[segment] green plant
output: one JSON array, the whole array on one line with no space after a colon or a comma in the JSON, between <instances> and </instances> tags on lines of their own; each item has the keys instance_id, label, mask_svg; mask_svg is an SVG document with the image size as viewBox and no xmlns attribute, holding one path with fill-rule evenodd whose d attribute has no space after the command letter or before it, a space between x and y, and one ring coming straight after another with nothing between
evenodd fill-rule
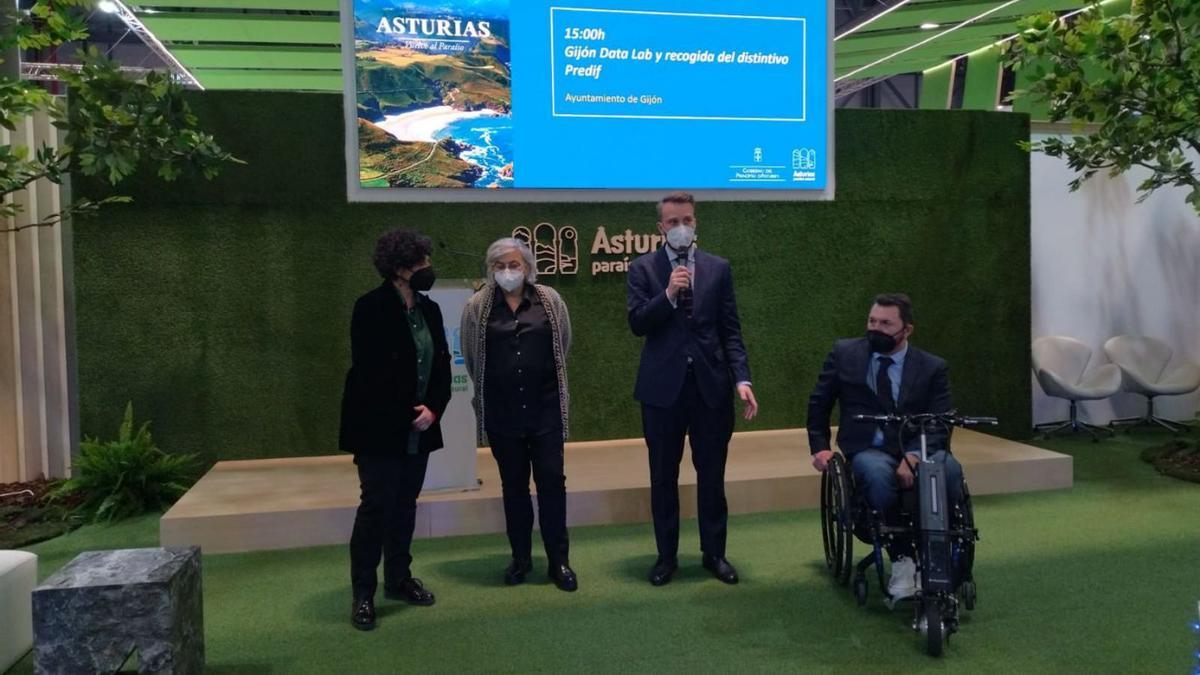
<instances>
[{"instance_id":1,"label":"green plant","mask_svg":"<svg viewBox=\"0 0 1200 675\"><path fill-rule=\"evenodd\" d=\"M1106 17L1096 2L1071 22L1048 12L1024 19L1021 32L1007 46L1008 64L1030 80L1026 89L1014 92L1014 97L1030 96L1048 103L1050 122L1071 121L1076 134L1069 139L1055 137L1023 146L1056 157L1063 157L1079 175L1070 184L1071 191L1102 169L1113 177L1137 165L1152 172L1138 187L1142 200L1157 188L1170 185L1191 188L1186 200L1200 213L1200 175L1188 153L1200 153L1200 2L1189 0L1134 0L1129 14Z\"/></svg>"},{"instance_id":2,"label":"green plant","mask_svg":"<svg viewBox=\"0 0 1200 675\"><path fill-rule=\"evenodd\" d=\"M72 103L52 95L36 83L20 80L16 64L19 49L56 47L72 41L85 41L89 36L81 13L95 4L95 0L37 0L26 13L11 6L0 10L0 127L14 130L23 117L44 110L56 127L66 132L63 145L58 148L0 144L0 217L14 217L24 209L20 203L8 197L42 178L59 185L71 172L100 177L113 186L145 165L151 167L162 180L172 181L186 170L196 171L211 179L225 162L242 162L220 148L212 136L198 129L196 118L183 98L183 88L167 74L152 71L139 78L128 77L117 64L92 47L79 54L79 68L58 68L53 75L67 86ZM117 194L97 201L81 199L34 223L0 230L2 232L52 225L71 214L90 214L104 204L131 201Z\"/></svg>"},{"instance_id":3,"label":"green plant","mask_svg":"<svg viewBox=\"0 0 1200 675\"><path fill-rule=\"evenodd\" d=\"M134 432L132 403L128 403L115 441L102 442L94 438L85 438L73 468L74 475L53 492L53 498L58 499L73 495L81 495L77 511L93 522L109 522L167 507L184 494L193 481L196 459L194 455L168 454L155 447L149 432L149 422L144 423Z\"/></svg>"}]
</instances>

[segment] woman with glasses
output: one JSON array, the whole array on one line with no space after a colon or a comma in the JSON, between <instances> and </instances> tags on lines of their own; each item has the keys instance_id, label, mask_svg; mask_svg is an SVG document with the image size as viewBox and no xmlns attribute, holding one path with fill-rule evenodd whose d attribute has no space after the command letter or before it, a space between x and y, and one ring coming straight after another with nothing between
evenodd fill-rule
<instances>
[{"instance_id":1,"label":"woman with glasses","mask_svg":"<svg viewBox=\"0 0 1200 675\"><path fill-rule=\"evenodd\" d=\"M536 283L535 260L529 247L519 239L505 238L495 242L486 250L487 284L467 301L461 321L462 352L473 384L479 443L489 442L501 476L507 535L512 549L512 561L504 573L505 584L522 584L532 569L532 530L534 518L529 488L531 469L537 492L540 529L549 564L548 575L560 590L575 591L578 580L569 565L564 466L564 443L568 430L568 395L566 361L572 339L568 311L557 291Z\"/></svg>"}]
</instances>

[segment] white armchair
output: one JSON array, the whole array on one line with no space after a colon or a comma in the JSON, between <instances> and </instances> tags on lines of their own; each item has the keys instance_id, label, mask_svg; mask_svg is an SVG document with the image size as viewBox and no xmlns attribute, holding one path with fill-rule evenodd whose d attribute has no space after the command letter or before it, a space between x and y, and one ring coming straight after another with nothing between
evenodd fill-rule
<instances>
[{"instance_id":1,"label":"white armchair","mask_svg":"<svg viewBox=\"0 0 1200 675\"><path fill-rule=\"evenodd\" d=\"M1111 361L1118 365L1122 373L1122 390L1147 397L1147 411L1145 416L1118 420L1114 423L1151 426L1158 425L1176 433L1183 428L1185 423L1158 417L1154 412L1154 399L1159 396L1181 395L1190 393L1200 388L1200 366L1187 362L1178 363L1170 372L1166 369L1173 356L1173 348L1154 338L1134 336L1119 336L1109 339L1103 347Z\"/></svg>"},{"instance_id":2,"label":"white armchair","mask_svg":"<svg viewBox=\"0 0 1200 675\"><path fill-rule=\"evenodd\" d=\"M1033 341L1032 348L1032 363L1036 379L1048 396L1068 399L1070 404L1068 420L1040 425L1036 427L1048 435L1065 430L1073 432L1087 431L1097 441L1099 432L1111 434L1111 429L1090 424L1079 420L1077 404L1083 400L1097 400L1107 398L1118 392L1121 385L1121 373L1117 365L1107 364L1100 366L1084 378L1092 355L1092 349L1082 342L1073 338L1062 336L1044 336Z\"/></svg>"},{"instance_id":3,"label":"white armchair","mask_svg":"<svg viewBox=\"0 0 1200 675\"><path fill-rule=\"evenodd\" d=\"M31 649L33 644L32 603L32 594L37 582L37 556L29 552L10 550L0 550L0 628L0 672L5 672Z\"/></svg>"}]
</instances>

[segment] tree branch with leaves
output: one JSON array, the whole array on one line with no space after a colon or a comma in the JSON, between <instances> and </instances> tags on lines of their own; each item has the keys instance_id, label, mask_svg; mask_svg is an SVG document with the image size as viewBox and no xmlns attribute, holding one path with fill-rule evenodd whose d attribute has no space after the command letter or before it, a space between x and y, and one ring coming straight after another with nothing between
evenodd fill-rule
<instances>
[{"instance_id":1,"label":"tree branch with leaves","mask_svg":"<svg viewBox=\"0 0 1200 675\"><path fill-rule=\"evenodd\" d=\"M97 177L113 186L139 170L152 170L163 180L172 181L186 173L198 173L212 179L226 162L240 162L199 128L197 119L183 97L185 89L167 74L153 71L140 78L129 77L112 61L93 47L78 55L79 67L54 70L54 76L65 84L71 101L52 95L38 84L21 80L14 62L18 49L44 49L88 38L83 12L92 6L95 0L39 0L26 12L9 7L0 11L0 60L8 66L0 77L0 125L14 132L26 117L44 110L55 127L64 132L63 142L57 149L47 145L35 148L10 144L0 145L0 217L13 218L23 212L23 205L10 197L42 178L59 185L72 173ZM128 197L112 196L99 200L78 200L38 222L0 229L2 233L53 225L70 216L93 213L105 204L130 201Z\"/></svg>"},{"instance_id":2,"label":"tree branch with leaves","mask_svg":"<svg viewBox=\"0 0 1200 675\"><path fill-rule=\"evenodd\" d=\"M1106 17L1098 3L1067 21L1049 12L1024 19L1021 32L1006 46L1006 62L1028 81L1027 86L1012 95L1046 102L1051 122L1070 122L1074 132L1070 138L1054 137L1023 145L1027 149L1066 159L1068 166L1079 174L1069 185L1072 191L1101 170L1114 177L1136 166L1152 172L1138 187L1141 202L1159 187L1172 186L1190 188L1186 200L1200 214L1200 178L1194 160L1200 152L1200 3L1193 0L1134 0L1128 14Z\"/></svg>"}]
</instances>

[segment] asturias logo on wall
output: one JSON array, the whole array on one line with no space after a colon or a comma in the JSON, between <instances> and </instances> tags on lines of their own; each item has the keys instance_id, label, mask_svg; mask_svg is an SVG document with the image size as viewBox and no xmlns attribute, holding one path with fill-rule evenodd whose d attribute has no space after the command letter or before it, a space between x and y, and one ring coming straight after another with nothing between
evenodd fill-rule
<instances>
[{"instance_id":1,"label":"asturias logo on wall","mask_svg":"<svg viewBox=\"0 0 1200 675\"><path fill-rule=\"evenodd\" d=\"M540 223L531 230L525 226L516 227L511 234L514 238L524 241L534 253L537 273L541 275L576 275L578 270L578 231L570 226L558 228L549 223Z\"/></svg>"},{"instance_id":2,"label":"asturias logo on wall","mask_svg":"<svg viewBox=\"0 0 1200 675\"><path fill-rule=\"evenodd\" d=\"M519 226L513 230L512 236L527 243L534 253L537 274L542 275L577 275L579 268L579 231L573 226L556 226L550 223L541 223L533 227ZM631 257L655 251L663 242L662 234L655 233L635 233L630 229L610 234L605 226L599 226L594 233L589 253L591 257L590 269L592 277L602 274L627 272Z\"/></svg>"}]
</instances>

